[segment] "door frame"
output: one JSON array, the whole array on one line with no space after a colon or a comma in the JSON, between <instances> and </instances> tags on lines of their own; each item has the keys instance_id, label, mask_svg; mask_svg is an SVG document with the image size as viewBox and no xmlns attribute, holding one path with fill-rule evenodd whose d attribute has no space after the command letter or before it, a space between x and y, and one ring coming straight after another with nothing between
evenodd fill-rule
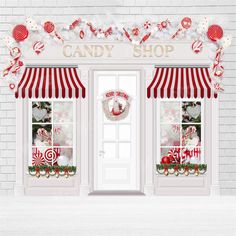
<instances>
[{"instance_id":1,"label":"door frame","mask_svg":"<svg viewBox=\"0 0 236 236\"><path fill-rule=\"evenodd\" d=\"M94 78L94 72L97 71L138 71L140 74L140 85L139 83L140 91L140 95L139 99L140 109L139 107L140 116L139 120L140 126L140 130L139 134L140 138L139 140L140 146L139 152L140 152L138 165L139 175L139 191L144 192L144 188L145 164L144 166L145 161L144 156L145 158L145 102L146 90L141 88L146 88L145 78L144 73L145 70L143 66L133 65L128 65L130 66L120 64L116 66L108 64L104 65L94 66L89 67L89 76L88 80L89 94L89 102L88 106L89 112L89 157L89 185L90 192L95 192L94 183L94 170L95 166L94 159L95 154L94 151Z\"/></svg>"}]
</instances>

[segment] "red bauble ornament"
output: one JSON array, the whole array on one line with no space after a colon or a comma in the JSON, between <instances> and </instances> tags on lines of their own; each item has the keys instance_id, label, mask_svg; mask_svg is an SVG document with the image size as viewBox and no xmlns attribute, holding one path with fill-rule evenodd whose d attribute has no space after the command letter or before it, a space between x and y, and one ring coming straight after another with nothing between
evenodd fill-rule
<instances>
[{"instance_id":1,"label":"red bauble ornament","mask_svg":"<svg viewBox=\"0 0 236 236\"><path fill-rule=\"evenodd\" d=\"M208 29L207 34L208 38L213 41L216 41L222 38L223 36L223 30L221 26L217 25L211 25Z\"/></svg>"},{"instance_id":2,"label":"red bauble ornament","mask_svg":"<svg viewBox=\"0 0 236 236\"><path fill-rule=\"evenodd\" d=\"M163 158L162 156L161 163L162 164L170 164L171 162L170 157L168 156L164 156Z\"/></svg>"},{"instance_id":3,"label":"red bauble ornament","mask_svg":"<svg viewBox=\"0 0 236 236\"><path fill-rule=\"evenodd\" d=\"M40 54L44 49L44 47L45 47L43 42L39 41L38 41L34 43L33 46L33 50L34 50L36 54Z\"/></svg>"},{"instance_id":4,"label":"red bauble ornament","mask_svg":"<svg viewBox=\"0 0 236 236\"><path fill-rule=\"evenodd\" d=\"M50 21L48 21L44 23L44 30L48 33L50 33L54 31L55 27L54 23Z\"/></svg>"},{"instance_id":5,"label":"red bauble ornament","mask_svg":"<svg viewBox=\"0 0 236 236\"><path fill-rule=\"evenodd\" d=\"M25 25L21 25L23 24L15 26L12 32L13 38L17 41L22 41L28 37L29 32Z\"/></svg>"},{"instance_id":6,"label":"red bauble ornament","mask_svg":"<svg viewBox=\"0 0 236 236\"><path fill-rule=\"evenodd\" d=\"M181 24L184 29L189 29L191 26L192 22L191 18L187 17L186 17L182 19Z\"/></svg>"},{"instance_id":7,"label":"red bauble ornament","mask_svg":"<svg viewBox=\"0 0 236 236\"><path fill-rule=\"evenodd\" d=\"M136 27L132 29L132 33L134 36L138 36L140 32L139 28L137 27Z\"/></svg>"},{"instance_id":8,"label":"red bauble ornament","mask_svg":"<svg viewBox=\"0 0 236 236\"><path fill-rule=\"evenodd\" d=\"M79 35L81 39L83 39L85 35L84 31L82 30L81 29Z\"/></svg>"}]
</instances>

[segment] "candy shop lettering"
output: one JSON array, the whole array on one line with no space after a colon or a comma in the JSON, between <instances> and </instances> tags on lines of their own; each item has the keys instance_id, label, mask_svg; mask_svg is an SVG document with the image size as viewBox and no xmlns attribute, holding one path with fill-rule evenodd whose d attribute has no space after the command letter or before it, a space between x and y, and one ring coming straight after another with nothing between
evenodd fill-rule
<instances>
[{"instance_id":1,"label":"candy shop lettering","mask_svg":"<svg viewBox=\"0 0 236 236\"><path fill-rule=\"evenodd\" d=\"M92 58L107 57L111 57L111 53L114 46L115 45L78 45L74 46L70 45L65 45L63 48L63 55L66 57Z\"/></svg>"},{"instance_id":2,"label":"candy shop lettering","mask_svg":"<svg viewBox=\"0 0 236 236\"><path fill-rule=\"evenodd\" d=\"M174 49L173 45L141 45L139 46L134 46L133 55L135 57L169 57L170 53L174 51Z\"/></svg>"}]
</instances>

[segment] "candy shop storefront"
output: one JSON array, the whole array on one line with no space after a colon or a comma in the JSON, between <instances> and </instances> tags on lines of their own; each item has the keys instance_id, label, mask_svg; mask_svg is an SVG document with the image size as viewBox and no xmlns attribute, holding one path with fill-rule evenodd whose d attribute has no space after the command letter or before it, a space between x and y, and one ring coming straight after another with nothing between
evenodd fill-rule
<instances>
[{"instance_id":1,"label":"candy shop storefront","mask_svg":"<svg viewBox=\"0 0 236 236\"><path fill-rule=\"evenodd\" d=\"M11 35L4 38L11 57L10 62L3 71L6 81L16 97L17 131L17 157L15 194L20 195L79 195L83 196L109 193L157 195L203 195L216 194L219 188L218 179L219 148L218 141L218 100L223 88L222 81L224 69L221 63L224 50L230 45L231 39L214 20L204 19L195 21L189 17L185 17L176 22L165 20L158 22L145 21L141 24L104 27L97 26L90 22L78 19L67 25L62 25L46 20L42 25L28 17L25 22L13 27Z\"/></svg>"}]
</instances>

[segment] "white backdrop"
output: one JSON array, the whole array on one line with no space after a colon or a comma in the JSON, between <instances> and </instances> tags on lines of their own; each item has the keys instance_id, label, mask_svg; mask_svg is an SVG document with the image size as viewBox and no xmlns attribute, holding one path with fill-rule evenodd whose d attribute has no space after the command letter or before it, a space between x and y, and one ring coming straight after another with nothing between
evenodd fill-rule
<instances>
[{"instance_id":1,"label":"white backdrop","mask_svg":"<svg viewBox=\"0 0 236 236\"><path fill-rule=\"evenodd\" d=\"M226 92L220 96L220 180L221 194L236 195L236 157L235 153L236 149L236 82L235 78L236 66L235 62L236 46L235 40L236 34L236 2L231 0L219 1L210 0L206 1L201 0L197 1L189 0L163 0L159 1L151 0L131 0L127 1L123 0L94 0L90 1L70 0L43 0L39 1L33 0L0 0L0 39L4 32L11 30L14 24L24 22L26 16L33 15L36 19L53 20L60 22L67 22L79 16L85 18L105 21L111 17L117 21L130 21L151 19L160 20L179 18L185 16L198 17L209 16L221 18L225 30L234 37L233 44L224 57L226 63L224 84ZM1 80L0 87L0 195L12 195L15 179L15 163L17 157L15 153L16 144L15 143L15 98ZM7 50L0 45L0 68L4 67Z\"/></svg>"}]
</instances>

